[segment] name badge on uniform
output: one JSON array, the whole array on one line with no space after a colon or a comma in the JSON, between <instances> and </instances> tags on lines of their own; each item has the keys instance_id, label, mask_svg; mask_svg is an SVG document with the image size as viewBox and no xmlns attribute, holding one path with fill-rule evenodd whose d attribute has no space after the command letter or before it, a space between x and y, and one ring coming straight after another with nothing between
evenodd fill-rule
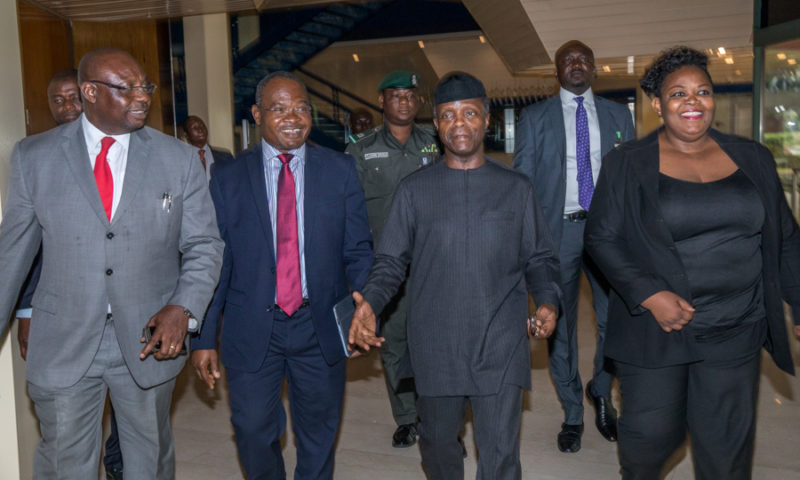
<instances>
[{"instance_id":1,"label":"name badge on uniform","mask_svg":"<svg viewBox=\"0 0 800 480\"><path fill-rule=\"evenodd\" d=\"M388 158L389 156L389 152L374 152L372 153L367 153L363 156L365 160L369 160L377 158Z\"/></svg>"}]
</instances>

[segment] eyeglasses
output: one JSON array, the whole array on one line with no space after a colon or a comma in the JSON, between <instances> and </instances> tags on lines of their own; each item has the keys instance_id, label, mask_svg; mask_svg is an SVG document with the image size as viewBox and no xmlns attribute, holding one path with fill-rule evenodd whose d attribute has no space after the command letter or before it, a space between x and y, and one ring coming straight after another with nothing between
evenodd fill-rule
<instances>
[{"instance_id":1,"label":"eyeglasses","mask_svg":"<svg viewBox=\"0 0 800 480\"><path fill-rule=\"evenodd\" d=\"M128 86L117 85L103 81L97 80L88 80L89 82L94 83L101 84L109 88L112 88L121 91L124 95L128 96L132 96L136 91L142 92L148 95L152 95L157 87L155 84L149 83L144 85Z\"/></svg>"},{"instance_id":2,"label":"eyeglasses","mask_svg":"<svg viewBox=\"0 0 800 480\"><path fill-rule=\"evenodd\" d=\"M312 107L310 106L286 107L282 106L273 106L275 107L266 108L265 110L277 116L285 116L292 112L298 116L305 115L309 115L312 111Z\"/></svg>"}]
</instances>

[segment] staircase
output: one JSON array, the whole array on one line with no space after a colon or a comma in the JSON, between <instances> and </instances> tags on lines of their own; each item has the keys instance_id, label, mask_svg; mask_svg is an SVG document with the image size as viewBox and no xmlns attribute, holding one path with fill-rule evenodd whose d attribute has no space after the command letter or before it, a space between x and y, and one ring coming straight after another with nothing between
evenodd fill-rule
<instances>
[{"instance_id":1,"label":"staircase","mask_svg":"<svg viewBox=\"0 0 800 480\"><path fill-rule=\"evenodd\" d=\"M257 84L267 74L278 70L293 71L300 67L313 56L336 41L363 21L389 3L385 1L369 1L360 3L334 4L325 7L261 14L260 41L255 45L239 50L238 45L234 45L233 52L234 86L234 100L236 121L250 120L250 107L253 103ZM340 131L344 129L341 118L334 118L327 114L315 116L320 119L327 117L325 129L332 133L334 128L331 123L338 123ZM336 102L337 98L327 98L321 95L322 101ZM339 106L334 106L332 110L337 113Z\"/></svg>"}]
</instances>

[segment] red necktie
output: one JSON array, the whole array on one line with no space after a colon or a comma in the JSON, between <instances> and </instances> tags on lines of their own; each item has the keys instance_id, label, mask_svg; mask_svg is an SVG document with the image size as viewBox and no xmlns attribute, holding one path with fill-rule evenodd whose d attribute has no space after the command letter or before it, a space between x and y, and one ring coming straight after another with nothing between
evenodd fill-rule
<instances>
[{"instance_id":1,"label":"red necktie","mask_svg":"<svg viewBox=\"0 0 800 480\"><path fill-rule=\"evenodd\" d=\"M204 169L206 168L205 154L205 150L203 149L199 149L199 155L201 163Z\"/></svg>"},{"instance_id":2,"label":"red necktie","mask_svg":"<svg viewBox=\"0 0 800 480\"><path fill-rule=\"evenodd\" d=\"M277 261L277 287L276 304L289 316L293 315L302 303L302 291L300 267L297 216L294 177L290 169L289 163L294 156L290 154L281 154L277 156L283 164L279 176L278 183L276 225Z\"/></svg>"},{"instance_id":3,"label":"red necktie","mask_svg":"<svg viewBox=\"0 0 800 480\"><path fill-rule=\"evenodd\" d=\"M111 220L113 197L113 179L110 167L107 161L107 154L111 146L115 140L111 137L104 137L101 141L101 150L96 159L94 167L94 174L101 200L108 219Z\"/></svg>"}]
</instances>

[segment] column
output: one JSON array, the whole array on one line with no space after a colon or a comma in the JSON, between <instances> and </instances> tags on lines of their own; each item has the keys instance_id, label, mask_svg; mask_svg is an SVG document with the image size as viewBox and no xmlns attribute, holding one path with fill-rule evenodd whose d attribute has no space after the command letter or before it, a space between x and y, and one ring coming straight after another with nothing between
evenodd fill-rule
<instances>
[{"instance_id":1,"label":"column","mask_svg":"<svg viewBox=\"0 0 800 480\"><path fill-rule=\"evenodd\" d=\"M210 144L234 151L234 131L232 73L229 24L228 14L222 13L187 17L183 18L188 111L190 115L196 115L204 119L208 127Z\"/></svg>"}]
</instances>

